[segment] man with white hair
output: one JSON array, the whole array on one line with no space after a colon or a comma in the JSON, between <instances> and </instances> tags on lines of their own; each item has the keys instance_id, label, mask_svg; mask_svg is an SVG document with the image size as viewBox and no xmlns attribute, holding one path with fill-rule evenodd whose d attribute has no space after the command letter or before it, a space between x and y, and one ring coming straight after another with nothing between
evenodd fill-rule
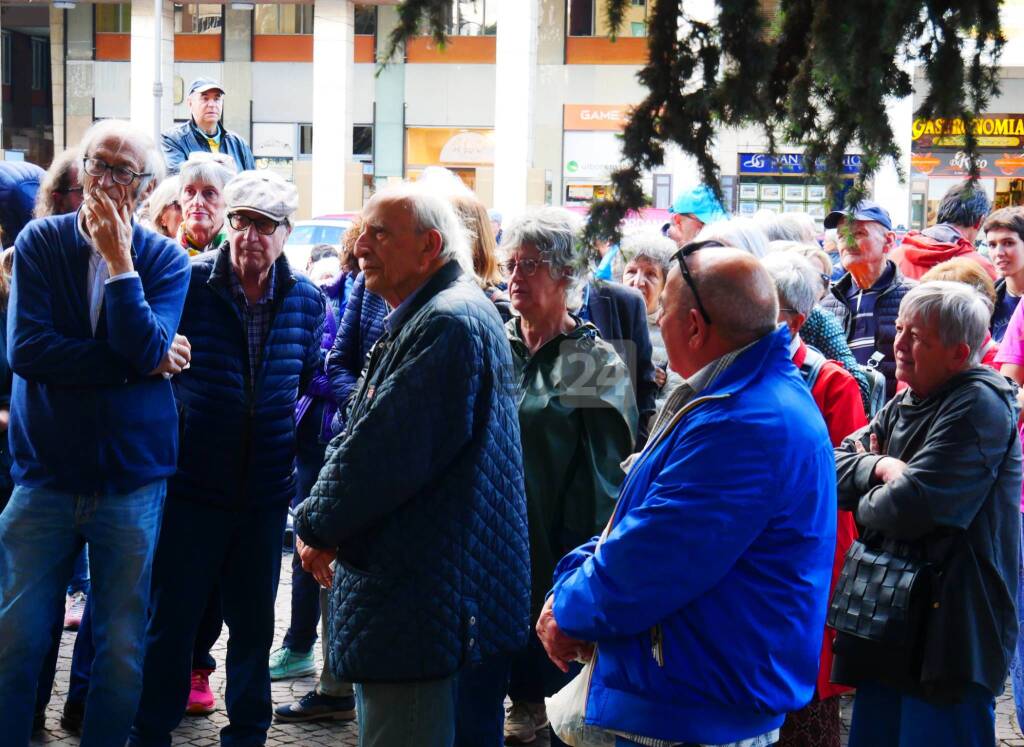
<instances>
[{"instance_id":1,"label":"man with white hair","mask_svg":"<svg viewBox=\"0 0 1024 747\"><path fill-rule=\"evenodd\" d=\"M272 714L268 657L274 634L274 607L288 506L295 489L293 467L296 451L295 405L322 364L321 339L325 311L321 291L301 271L292 269L282 253L298 203L297 188L269 171L243 171L224 187L229 244L195 257L180 330L192 343L192 366L174 381L182 421L182 448L177 472L170 482L153 572L153 592L141 698L129 744L148 747L167 744L185 709L192 682L193 643L212 590L218 585L223 618L229 630L226 701L229 723L220 734L223 745L259 745L265 742Z\"/></svg>"},{"instance_id":2,"label":"man with white hair","mask_svg":"<svg viewBox=\"0 0 1024 747\"><path fill-rule=\"evenodd\" d=\"M152 140L126 122L108 119L89 128L79 146L84 203L77 212L32 221L17 239L8 320L8 355L14 373L10 427L15 491L0 519L0 732L6 745L28 743L37 678L76 555L88 541L91 564L95 656L82 733L82 745L124 744L138 698L151 569L168 479L176 470L178 418L169 380L189 364L189 343L176 337L190 271L187 258L173 243L132 221L135 205L152 180L162 175L162 159Z\"/></svg>"},{"instance_id":3,"label":"man with white hair","mask_svg":"<svg viewBox=\"0 0 1024 747\"><path fill-rule=\"evenodd\" d=\"M863 534L848 554L829 614L829 625L837 630L832 680L857 687L849 744L853 747L988 745L995 743L994 697L1003 690L1018 631L1015 603L1018 580L1021 468L1014 387L1003 377L980 363L992 305L972 288L957 282L933 281L918 285L903 298L896 321L896 377L908 387L885 406L867 427L854 434L835 450L840 508L852 511ZM893 596L893 587L907 592Z\"/></svg>"},{"instance_id":4,"label":"man with white hair","mask_svg":"<svg viewBox=\"0 0 1024 747\"><path fill-rule=\"evenodd\" d=\"M337 678L356 683L361 746L500 744L510 653L525 646L529 615L529 554L521 445L509 347L498 311L473 281L467 240L449 201L416 185L403 185L373 196L363 210L364 227L354 249L369 290L383 297L392 308L350 406L345 431L333 441L312 495L297 508L295 524L303 565L324 587L332 587L330 661Z\"/></svg>"}]
</instances>

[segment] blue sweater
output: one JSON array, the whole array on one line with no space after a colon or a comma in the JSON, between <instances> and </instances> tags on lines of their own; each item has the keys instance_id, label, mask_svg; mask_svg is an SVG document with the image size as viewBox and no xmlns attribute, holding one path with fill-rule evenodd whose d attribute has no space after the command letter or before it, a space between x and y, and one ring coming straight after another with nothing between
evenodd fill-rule
<instances>
[{"instance_id":1,"label":"blue sweater","mask_svg":"<svg viewBox=\"0 0 1024 747\"><path fill-rule=\"evenodd\" d=\"M724 744L763 734L781 725L785 714L805 706L814 694L835 545L836 519L836 472L827 430L806 386L789 358L787 330L781 328L748 348L685 407L677 424L654 436L625 479L609 536L596 552L593 541L565 557L555 572L554 613L560 627L573 638L597 642L597 660L589 688L586 722L644 736L684 742Z\"/></svg>"},{"instance_id":2,"label":"blue sweater","mask_svg":"<svg viewBox=\"0 0 1024 747\"><path fill-rule=\"evenodd\" d=\"M95 335L91 327L86 286L91 248L77 230L77 213L31 221L17 238L8 315L8 358L14 373L11 409L10 444L14 463L12 473L17 484L83 494L126 493L174 473L177 453L177 415L170 382L148 374L162 362L180 320L190 271L187 255L170 240L136 224L133 228L132 257L138 276L105 285L104 300Z\"/></svg>"}]
</instances>

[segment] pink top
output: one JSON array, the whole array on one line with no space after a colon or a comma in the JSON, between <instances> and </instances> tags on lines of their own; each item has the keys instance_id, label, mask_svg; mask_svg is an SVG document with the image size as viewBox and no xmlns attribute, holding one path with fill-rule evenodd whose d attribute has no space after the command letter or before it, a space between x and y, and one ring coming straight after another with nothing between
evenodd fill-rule
<instances>
[{"instance_id":1,"label":"pink top","mask_svg":"<svg viewBox=\"0 0 1024 747\"><path fill-rule=\"evenodd\" d=\"M993 362L998 365L1009 363L1009 364L1024 365L1024 304L1018 304L1010 320L997 354ZM1024 513L1024 490L1022 490L1021 509ZM1024 427L1021 431L1022 442L1024 440Z\"/></svg>"}]
</instances>

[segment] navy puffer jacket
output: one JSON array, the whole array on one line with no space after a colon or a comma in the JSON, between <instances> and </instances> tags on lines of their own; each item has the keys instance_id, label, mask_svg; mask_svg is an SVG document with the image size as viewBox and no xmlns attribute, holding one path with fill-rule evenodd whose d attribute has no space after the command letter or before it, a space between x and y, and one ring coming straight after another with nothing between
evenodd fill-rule
<instances>
[{"instance_id":1,"label":"navy puffer jacket","mask_svg":"<svg viewBox=\"0 0 1024 747\"><path fill-rule=\"evenodd\" d=\"M307 545L338 551L330 609L330 661L333 671L344 680L359 682L408 682L445 678L468 664L524 647L529 624L530 567L521 446L510 349L497 310L474 282L453 261L437 272L403 309L371 353L367 372L354 395L346 430L331 442L323 469L310 497L297 508L296 531Z\"/></svg>"},{"instance_id":2,"label":"navy puffer jacket","mask_svg":"<svg viewBox=\"0 0 1024 747\"><path fill-rule=\"evenodd\" d=\"M325 308L320 289L303 275L292 272L283 254L275 264L274 312L255 382L251 381L246 328L240 310L231 293L229 248L194 256L190 285L179 330L191 342L191 366L173 379L180 412L180 443L179 470L169 483L169 496L230 509L255 508L286 505L294 494L293 462L296 450L294 413L298 397L321 366L321 340Z\"/></svg>"}]
</instances>

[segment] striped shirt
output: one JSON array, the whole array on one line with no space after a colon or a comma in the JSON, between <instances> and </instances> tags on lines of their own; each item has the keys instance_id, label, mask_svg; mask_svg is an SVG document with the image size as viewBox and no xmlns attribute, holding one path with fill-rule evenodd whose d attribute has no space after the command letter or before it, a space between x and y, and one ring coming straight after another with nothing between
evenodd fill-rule
<instances>
[{"instance_id":1,"label":"striped shirt","mask_svg":"<svg viewBox=\"0 0 1024 747\"><path fill-rule=\"evenodd\" d=\"M246 327L250 376L250 382L254 387L263 349L273 317L273 304L275 288L275 268L272 264L268 278L266 291L260 300L254 304L250 304L235 270L230 271L232 295L237 303Z\"/></svg>"},{"instance_id":2,"label":"striped shirt","mask_svg":"<svg viewBox=\"0 0 1024 747\"><path fill-rule=\"evenodd\" d=\"M870 289L861 289L855 282L851 283L847 296L848 305L852 315L852 326L848 342L851 351L859 364L865 365L876 350L877 323L874 313L876 301L881 292L891 284L895 268L894 263L887 263L886 269Z\"/></svg>"}]
</instances>

